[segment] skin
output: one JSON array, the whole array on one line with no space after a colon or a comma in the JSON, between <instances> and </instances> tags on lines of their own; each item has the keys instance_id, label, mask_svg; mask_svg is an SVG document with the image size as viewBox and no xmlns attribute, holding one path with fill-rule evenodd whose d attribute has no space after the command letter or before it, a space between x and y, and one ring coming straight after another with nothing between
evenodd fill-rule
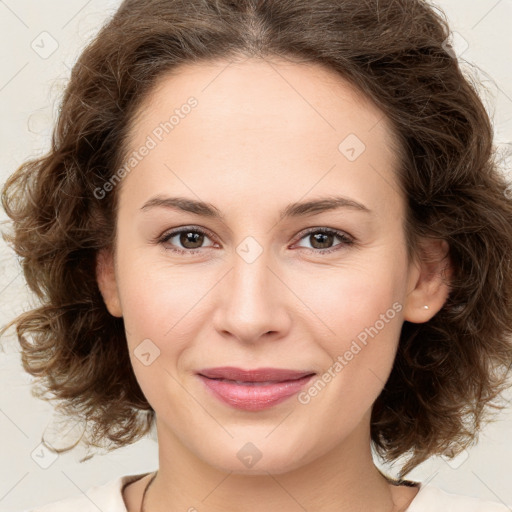
<instances>
[{"instance_id":1,"label":"skin","mask_svg":"<svg viewBox=\"0 0 512 512\"><path fill-rule=\"evenodd\" d=\"M391 371L403 321L426 322L441 308L449 292L440 270L449 268L444 241L424 240L422 245L435 257L430 263L407 259L404 232L405 204L394 174L398 163L391 127L382 113L336 74L316 64L301 64L280 60L250 59L236 62L220 61L182 66L179 73L163 77L143 105L131 129L128 153L141 147L155 128L192 95L199 104L127 175L118 188L119 202L114 253L99 253L96 277L109 312L124 319L133 370L146 397L156 413L160 468L144 503L147 511L191 510L256 512L264 505L266 512L316 510L324 512L405 510L419 489L392 485L375 468L370 451L370 412ZM373 326L396 302L402 307L308 404L299 403L297 396L261 412L236 410L214 398L194 373L202 368L229 365L250 369L264 366L315 371L320 378L366 327ZM331 196L335 193L364 204L371 212L344 207L307 216L279 220L279 212L290 203ZM212 203L225 217L221 220L160 206L141 209L154 196L180 196ZM196 244L176 236L165 242L154 241L172 229L191 226L211 232ZM123 494L129 512L139 511L148 476L126 487ZM337 147L350 134L355 134L367 147L355 161L349 161ZM322 244L304 230L325 227L340 231L354 240L352 245L334 236ZM147 338L161 351L148 367L140 362L134 351ZM235 249L250 235L263 252L249 264ZM236 454L250 441L263 455L253 467L244 466ZM172 248L198 251L194 254L173 253Z\"/></svg>"}]
</instances>

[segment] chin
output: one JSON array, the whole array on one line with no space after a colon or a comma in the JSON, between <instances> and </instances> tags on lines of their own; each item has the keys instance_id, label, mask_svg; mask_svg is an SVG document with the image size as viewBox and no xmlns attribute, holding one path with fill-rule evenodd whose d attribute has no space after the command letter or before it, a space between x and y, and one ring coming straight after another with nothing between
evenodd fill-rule
<instances>
[{"instance_id":1,"label":"chin","mask_svg":"<svg viewBox=\"0 0 512 512\"><path fill-rule=\"evenodd\" d=\"M214 452L200 455L204 462L222 471L242 475L262 475L287 473L296 469L307 463L307 459L315 457L311 454L309 458L306 453L299 453L297 447L304 447L304 443L293 446L286 446L276 437L273 443L268 440L257 442L233 440L229 446L225 445L223 451L221 446Z\"/></svg>"}]
</instances>

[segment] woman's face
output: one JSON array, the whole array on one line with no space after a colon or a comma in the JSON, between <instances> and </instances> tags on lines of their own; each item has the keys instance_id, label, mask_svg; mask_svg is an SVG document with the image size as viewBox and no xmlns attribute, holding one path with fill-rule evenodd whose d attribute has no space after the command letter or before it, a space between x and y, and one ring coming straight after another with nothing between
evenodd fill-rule
<instances>
[{"instance_id":1,"label":"woman's face","mask_svg":"<svg viewBox=\"0 0 512 512\"><path fill-rule=\"evenodd\" d=\"M213 466L237 472L285 472L334 451L361 432L368 443L369 414L390 373L403 320L426 321L435 311L426 311L414 291L420 276L419 266L407 260L404 233L405 204L395 177L398 160L386 119L339 77L319 66L252 60L230 65L226 61L182 67L177 74L163 78L134 123L120 189L114 275L99 272L100 285L110 312L124 318L131 361L140 386L157 415L159 443L177 443ZM290 385L229 385L223 400L206 385L212 380L197 375L202 369L227 366L244 369L277 368L316 374L286 399L275 390ZM261 457L253 469L246 456Z\"/></svg>"}]
</instances>

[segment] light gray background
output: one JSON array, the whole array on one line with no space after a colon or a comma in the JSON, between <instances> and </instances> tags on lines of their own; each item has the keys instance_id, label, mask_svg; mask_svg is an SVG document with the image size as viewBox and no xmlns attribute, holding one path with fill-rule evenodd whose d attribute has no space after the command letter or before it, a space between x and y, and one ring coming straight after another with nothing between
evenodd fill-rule
<instances>
[{"instance_id":1,"label":"light gray background","mask_svg":"<svg viewBox=\"0 0 512 512\"><path fill-rule=\"evenodd\" d=\"M116 0L0 0L0 145L0 179L2 183L26 158L38 155L48 147L52 122L71 67L85 44L92 38L99 27L120 3ZM151 437L129 447L79 463L86 451L80 448L56 458L38 448L42 432L52 421L52 406L32 397L29 388L31 378L22 370L17 346L12 335L1 340L5 351L0 353L0 436L1 456L0 479L0 511L18 511L74 495L121 475L153 471L158 466L157 445ZM451 23L454 47L466 69L471 72L468 62L479 66L478 76L485 86L484 101L494 121L497 142L506 159L504 165L510 171L512 151L512 70L511 59L512 37L512 0L440 0L436 3L446 12ZM498 421L486 427L481 434L479 444L453 461L436 458L425 463L408 475L410 479L428 481L450 492L471 495L502 502L512 508L512 407L511 403ZM0 325L5 323L30 305L32 299L20 273L16 258L4 243L0 241Z\"/></svg>"}]
</instances>

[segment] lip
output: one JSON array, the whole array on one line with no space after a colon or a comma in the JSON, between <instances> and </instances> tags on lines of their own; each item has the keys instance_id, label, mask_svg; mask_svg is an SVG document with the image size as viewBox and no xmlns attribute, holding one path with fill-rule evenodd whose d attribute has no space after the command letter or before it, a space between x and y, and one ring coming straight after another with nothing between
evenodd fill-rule
<instances>
[{"instance_id":1,"label":"lip","mask_svg":"<svg viewBox=\"0 0 512 512\"><path fill-rule=\"evenodd\" d=\"M230 367L203 369L197 375L211 393L223 403L235 408L248 411L258 411L272 407L290 398L298 392L314 377L315 373L282 369L268 368L261 368L253 370L246 370Z\"/></svg>"},{"instance_id":2,"label":"lip","mask_svg":"<svg viewBox=\"0 0 512 512\"><path fill-rule=\"evenodd\" d=\"M226 367L205 368L199 371L198 374L212 379L224 379L236 381L251 382L268 382L266 381L280 382L299 379L306 376L315 373L311 371L299 371L287 369L271 368L258 368L249 370L245 370L235 367L224 366Z\"/></svg>"}]
</instances>

